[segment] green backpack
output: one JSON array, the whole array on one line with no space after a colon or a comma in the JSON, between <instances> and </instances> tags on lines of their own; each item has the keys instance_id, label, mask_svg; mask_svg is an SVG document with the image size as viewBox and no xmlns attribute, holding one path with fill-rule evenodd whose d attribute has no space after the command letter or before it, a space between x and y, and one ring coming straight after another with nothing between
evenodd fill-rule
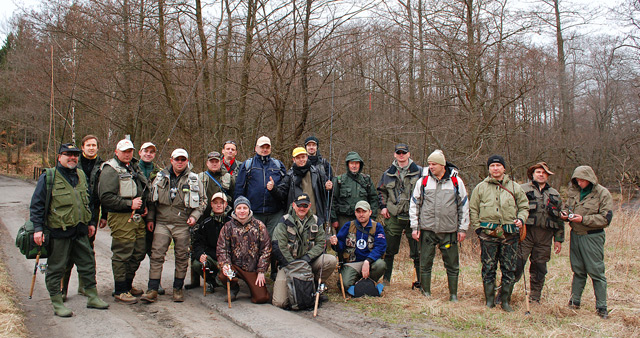
<instances>
[{"instance_id":1,"label":"green backpack","mask_svg":"<svg viewBox=\"0 0 640 338\"><path fill-rule=\"evenodd\" d=\"M43 231L44 235L44 242L42 246L37 246L33 239L34 233L34 225L30 219L29 219L20 227L17 233L15 244L23 255L28 259L35 259L40 252L40 258L47 258L51 252L50 239L48 228L44 227ZM45 211L49 209L52 187L53 187L54 173L55 168L45 168L47 194L45 202Z\"/></svg>"}]
</instances>

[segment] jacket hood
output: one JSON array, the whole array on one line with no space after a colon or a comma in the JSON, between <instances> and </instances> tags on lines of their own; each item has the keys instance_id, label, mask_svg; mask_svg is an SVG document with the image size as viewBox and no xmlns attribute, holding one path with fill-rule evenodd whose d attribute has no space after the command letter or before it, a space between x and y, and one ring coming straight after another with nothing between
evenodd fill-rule
<instances>
[{"instance_id":1,"label":"jacket hood","mask_svg":"<svg viewBox=\"0 0 640 338\"><path fill-rule=\"evenodd\" d=\"M574 171L571 180L573 184L577 185L577 181L575 179L577 178L586 180L593 184L595 187L598 183L598 180L596 175L592 168L589 166L583 165L585 166L578 166Z\"/></svg>"},{"instance_id":2,"label":"jacket hood","mask_svg":"<svg viewBox=\"0 0 640 338\"><path fill-rule=\"evenodd\" d=\"M347 172L350 172L349 169L348 163L351 161L356 161L360 162L360 167L359 172L361 172L362 171L364 166L364 162L358 153L354 151L350 151L346 156L345 160L345 164L347 169Z\"/></svg>"}]
</instances>

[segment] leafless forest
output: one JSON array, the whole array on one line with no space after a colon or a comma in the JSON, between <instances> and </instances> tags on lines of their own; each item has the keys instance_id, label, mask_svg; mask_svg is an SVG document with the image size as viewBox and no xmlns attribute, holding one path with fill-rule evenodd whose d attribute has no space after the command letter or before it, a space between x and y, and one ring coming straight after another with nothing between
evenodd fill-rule
<instances>
[{"instance_id":1,"label":"leafless forest","mask_svg":"<svg viewBox=\"0 0 640 338\"><path fill-rule=\"evenodd\" d=\"M322 0L217 0L213 1L142 0L47 0L35 9L13 15L11 32L0 51L0 118L2 144L13 162L23 146L51 153L64 133L65 140L78 140L90 132L101 138L102 157L109 156L117 141L128 133L136 145L151 140L161 148L160 160L166 160L172 149L179 146L187 148L197 169L202 169L207 152L219 148L226 138L238 141L241 160L252 155L255 139L264 133L272 139L275 156L290 164L290 150L311 134L320 137L320 152L331 159L339 174L345 171L343 158L350 149L360 152L366 163L365 170L376 179L391 162L394 143L408 142L414 159L421 165L432 150L442 148L448 160L460 167L466 180L475 183L486 174L486 156L495 153L504 155L515 178L524 180L527 166L545 159L556 172L555 185L565 184L576 164L591 164L607 186L627 189L635 185L639 174L640 122L640 2L631 0L617 8L601 8L594 13L558 0L538 0L526 11L505 0L376 0L344 1ZM585 26L596 16L614 17L626 29L619 32L586 33ZM550 43L532 43L531 35L544 36Z\"/></svg>"}]
</instances>

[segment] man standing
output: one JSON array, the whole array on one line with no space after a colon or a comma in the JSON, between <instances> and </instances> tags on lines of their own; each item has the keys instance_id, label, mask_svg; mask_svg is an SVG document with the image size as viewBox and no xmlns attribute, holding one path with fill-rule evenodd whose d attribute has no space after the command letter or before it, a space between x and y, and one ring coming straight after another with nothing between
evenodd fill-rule
<instances>
[{"instance_id":1,"label":"man standing","mask_svg":"<svg viewBox=\"0 0 640 338\"><path fill-rule=\"evenodd\" d=\"M395 146L394 160L391 166L383 173L377 188L380 202L381 214L385 219L385 233L387 241L387 248L384 259L386 266L386 271L384 277L384 283L390 284L395 256L399 251L403 231L408 241L410 249L410 257L413 261L416 277L420 279L420 263L418 247L418 242L412 238L409 219L410 196L415 183L420 179L421 167L414 163L410 156L408 145L400 143ZM413 286L418 286L419 282L415 282Z\"/></svg>"},{"instance_id":2,"label":"man standing","mask_svg":"<svg viewBox=\"0 0 640 338\"><path fill-rule=\"evenodd\" d=\"M281 268L296 260L302 260L309 264L314 275L316 286L320 277L325 282L336 268L337 260L336 256L324 254L325 242L325 235L324 228L318 217L310 212L311 204L310 196L305 193L300 193L291 204L292 209L289 213L285 214L277 226L272 237L272 253L278 261ZM286 274L278 272L274 286L272 304L278 307L285 308L288 304Z\"/></svg>"},{"instance_id":3,"label":"man standing","mask_svg":"<svg viewBox=\"0 0 640 338\"><path fill-rule=\"evenodd\" d=\"M237 151L237 146L235 142L230 139L223 144L223 148L222 152L224 156L222 162L225 168L228 173L235 177L237 176L237 170L238 165L236 161Z\"/></svg>"},{"instance_id":4,"label":"man standing","mask_svg":"<svg viewBox=\"0 0 640 338\"><path fill-rule=\"evenodd\" d=\"M256 155L240 164L236 181L235 191L236 197L243 196L249 200L251 205L254 217L264 223L268 230L270 237L283 214L283 204L274 196L270 192L267 188L267 183L272 181L274 186L277 186L286 175L285 168L281 161L271 158L272 149L270 139L265 136L261 136L257 141L255 149Z\"/></svg>"},{"instance_id":5,"label":"man standing","mask_svg":"<svg viewBox=\"0 0 640 338\"><path fill-rule=\"evenodd\" d=\"M345 290L356 283L360 278L370 278L376 283L383 275L386 268L386 263L381 258L386 250L386 240L383 228L381 224L376 222L371 219L372 211L368 202L363 200L356 203L355 210L355 215L356 219L346 223L337 234L329 238L332 245L337 245L336 251L341 255L345 263L342 269L343 283Z\"/></svg>"},{"instance_id":6,"label":"man standing","mask_svg":"<svg viewBox=\"0 0 640 338\"><path fill-rule=\"evenodd\" d=\"M604 319L608 318L607 303L607 284L605 274L604 253L605 233L604 229L610 225L613 215L613 201L610 192L600 184L591 166L579 166L573 172L566 206L569 211L561 216L563 220L568 220L571 228L570 241L570 259L573 276L571 297L569 303L570 307L579 308L582 294L588 275L592 280L596 303L597 314Z\"/></svg>"},{"instance_id":7,"label":"man standing","mask_svg":"<svg viewBox=\"0 0 640 338\"><path fill-rule=\"evenodd\" d=\"M561 245L564 240L564 223L561 219L562 202L558 191L548 184L549 176L553 174L545 162L539 162L529 168L527 172L530 182L521 185L529 202L529 215L525 223L526 231L526 238L519 244L516 271L516 282L521 278L526 262L530 258L530 300L539 304L547 270L547 263L550 259L552 242L556 254L560 253Z\"/></svg>"},{"instance_id":8,"label":"man standing","mask_svg":"<svg viewBox=\"0 0 640 338\"><path fill-rule=\"evenodd\" d=\"M145 256L145 225L142 217L146 215L147 186L148 182L137 165L138 160L133 157L134 147L133 143L127 139L122 139L117 145L114 158L105 162L102 166L99 184L99 189L101 204L108 214L107 222L111 230L112 244L112 267L115 285L115 292L114 296L117 301L127 304L134 304L138 302L136 296L140 296L143 292L132 285L136 272Z\"/></svg>"},{"instance_id":9,"label":"man standing","mask_svg":"<svg viewBox=\"0 0 640 338\"><path fill-rule=\"evenodd\" d=\"M166 253L172 240L174 241L175 266L173 288L173 302L184 302L183 286L188 266L188 253L190 242L190 227L194 226L205 208L206 199L204 188L197 175L190 171L188 153L182 147L172 151L170 165L158 173L152 185L147 223L148 230L154 231L152 252L149 275L148 290L140 299L147 303L154 303L157 299L159 285Z\"/></svg>"},{"instance_id":10,"label":"man standing","mask_svg":"<svg viewBox=\"0 0 640 338\"><path fill-rule=\"evenodd\" d=\"M87 308L107 309L109 305L100 299L97 294L95 274L95 263L94 252L87 237L95 233L95 226L88 225L91 218L87 178L82 170L77 170L78 158L82 152L71 143L65 143L59 149L56 168L48 169L38 180L30 205L30 219L34 225L34 242L38 245L42 245L44 241L44 229L48 229L52 250L47 261L48 265L45 278L51 301L56 315L62 317L71 317L73 312L63 305L62 293L60 285L66 268L71 259L75 262L85 293L88 297ZM48 210L45 203L50 196Z\"/></svg>"},{"instance_id":11,"label":"man standing","mask_svg":"<svg viewBox=\"0 0 640 338\"><path fill-rule=\"evenodd\" d=\"M222 155L216 151L208 153L208 158L206 164L207 166L207 170L198 174L198 177L201 181L205 189L206 195L209 198L218 192L222 192L227 196L227 200L233 200L235 185L235 177L226 171L226 169L222 169ZM207 218L211 211L211 207L207 207L203 215Z\"/></svg>"},{"instance_id":12,"label":"man standing","mask_svg":"<svg viewBox=\"0 0 640 338\"><path fill-rule=\"evenodd\" d=\"M457 301L457 294L459 270L459 256L457 243L465 239L469 223L469 206L466 189L464 183L458 176L457 167L447 163L441 150L435 150L428 158L428 168L423 168L423 176L414 187L409 214L411 221L412 235L415 240L419 241L420 263L420 284L423 295L430 296L431 276L433 262L437 246L440 250L444 265L447 272L448 286L450 295L449 300L453 302Z\"/></svg>"},{"instance_id":13,"label":"man standing","mask_svg":"<svg viewBox=\"0 0 640 338\"><path fill-rule=\"evenodd\" d=\"M316 166L319 171L324 173L328 180L332 180L334 175L331 165L328 160L323 157L319 152L319 141L317 137L313 136L310 136L305 139L305 148L308 154L309 160L312 166Z\"/></svg>"},{"instance_id":14,"label":"man standing","mask_svg":"<svg viewBox=\"0 0 640 338\"><path fill-rule=\"evenodd\" d=\"M501 289L501 303L503 310L510 312L514 311L510 305L511 296L515 282L515 275L519 232L528 216L529 202L520 185L510 179L506 173L504 157L497 155L493 155L488 158L487 164L489 171L489 176L476 186L472 192L470 204L470 215L471 225L476 229L481 245L482 275L487 308L495 307L495 284L498 261L502 270Z\"/></svg>"},{"instance_id":15,"label":"man standing","mask_svg":"<svg viewBox=\"0 0 640 338\"><path fill-rule=\"evenodd\" d=\"M332 182L327 180L325 175L309 162L306 150L301 147L296 147L292 153L294 165L276 187L274 182L271 178L267 184L267 189L279 200L283 202L287 205L291 205L301 193L305 193L310 199L310 213L318 217L318 224L323 224L327 217L326 190L331 190L332 186Z\"/></svg>"},{"instance_id":16,"label":"man standing","mask_svg":"<svg viewBox=\"0 0 640 338\"><path fill-rule=\"evenodd\" d=\"M369 175L361 173L365 163L357 152L351 151L346 155L345 162L347 169L347 173L334 177L333 205L331 209L331 219L332 225L337 232L344 224L351 221L355 212L355 206L358 201L362 200L367 201L370 206L371 216L374 220L377 217L379 206L378 196L374 185Z\"/></svg>"},{"instance_id":17,"label":"man standing","mask_svg":"<svg viewBox=\"0 0 640 338\"><path fill-rule=\"evenodd\" d=\"M203 220L194 232L193 239L192 266L192 271L196 271L198 278L201 277L206 273L207 291L213 293L216 285L215 278L219 271L216 252L219 235L224 224L230 220L231 209L228 205L227 199L227 195L221 192L217 192L212 196L211 203L211 214Z\"/></svg>"}]
</instances>

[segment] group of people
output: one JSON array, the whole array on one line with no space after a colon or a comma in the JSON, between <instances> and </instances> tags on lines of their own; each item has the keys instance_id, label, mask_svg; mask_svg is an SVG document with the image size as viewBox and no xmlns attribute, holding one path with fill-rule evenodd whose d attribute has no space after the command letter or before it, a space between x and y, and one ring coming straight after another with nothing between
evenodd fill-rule
<instances>
[{"instance_id":1,"label":"group of people","mask_svg":"<svg viewBox=\"0 0 640 338\"><path fill-rule=\"evenodd\" d=\"M166 253L173 240L175 259L172 301L184 302L183 288L198 287L202 276L209 292L229 282L233 299L239 294L239 278L247 283L253 303L269 303L285 308L290 306L286 274L293 265L309 265L316 286L329 278L339 264L344 289L367 277L389 286L403 233L407 237L417 280L412 284L426 296L431 296L431 275L436 246L440 250L447 274L450 301L457 301L459 266L458 244L464 240L471 225L481 242L482 275L487 308L499 303L505 311L512 311L510 300L515 282L521 277L527 260L531 259L531 301L540 301L552 243L557 254L564 239L564 221L571 225L571 265L574 273L570 306L578 307L587 276L593 278L598 315L607 317L603 251L604 229L612 221L612 196L599 182L589 166L575 168L568 200L563 203L559 193L547 183L552 173L544 161L528 169L529 183L519 185L507 176L504 158L495 154L488 159L489 176L475 187L470 198L456 166L447 161L443 152L436 149L427 159L428 166L423 168L412 161L408 144L396 144L392 162L377 184L363 171L364 161L357 152L349 152L345 159L346 173L335 176L331 164L319 154L319 139L309 136L302 147L293 148L291 169L271 156L271 140L264 135L256 141L255 155L242 162L236 162L237 146L232 140L224 143L222 153L215 151L208 153L205 172L194 173L187 151L179 147L171 153L170 164L163 169L153 162L158 148L148 141L138 149L139 159L134 158L135 145L127 138L117 142L114 157L104 161L98 156L99 142L95 136L87 135L79 148L70 143L61 145L53 179L41 175L31 201L31 218L35 228L34 240L39 246L48 235L52 244L46 283L56 316L69 317L73 312L64 305L72 267L76 265L79 278L78 293L88 297L87 307L106 309L109 305L97 296L93 243L97 227L110 226L115 301L127 304L156 302L164 292L160 282ZM132 285L145 254L151 259L146 293ZM495 286L498 261L502 272L501 285ZM267 288L266 273L274 282L271 296ZM184 284L191 258L191 284ZM326 253L329 243L338 256Z\"/></svg>"}]
</instances>

